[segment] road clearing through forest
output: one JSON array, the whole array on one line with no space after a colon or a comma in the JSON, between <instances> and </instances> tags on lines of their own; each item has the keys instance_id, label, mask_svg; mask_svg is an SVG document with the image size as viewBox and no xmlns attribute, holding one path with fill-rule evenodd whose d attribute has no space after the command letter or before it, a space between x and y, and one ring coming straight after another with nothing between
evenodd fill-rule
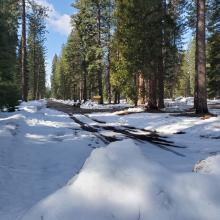
<instances>
[{"instance_id":1,"label":"road clearing through forest","mask_svg":"<svg viewBox=\"0 0 220 220\"><path fill-rule=\"evenodd\" d=\"M137 142L148 142L152 144L157 147L175 154L182 157L185 157L185 155L173 149L179 149L186 148L185 146L181 146L177 145L172 141L167 140L167 137L159 134L158 132L134 127L126 125L116 125L118 126L109 125L108 123L91 118L88 114L95 112L111 112L115 111L111 109L103 109L99 110L89 109L82 109L78 107L69 106L61 103L57 103L49 100L46 107L50 108L67 113L74 122L80 125L80 127L84 130L92 133L106 144L107 144L125 139L131 139Z\"/></svg>"}]
</instances>

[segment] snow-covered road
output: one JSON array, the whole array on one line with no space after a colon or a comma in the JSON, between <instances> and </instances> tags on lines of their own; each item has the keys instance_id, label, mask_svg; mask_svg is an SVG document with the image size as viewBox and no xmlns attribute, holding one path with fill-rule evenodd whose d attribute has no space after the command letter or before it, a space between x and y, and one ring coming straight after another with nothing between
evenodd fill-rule
<instances>
[{"instance_id":1,"label":"snow-covered road","mask_svg":"<svg viewBox=\"0 0 220 220\"><path fill-rule=\"evenodd\" d=\"M200 118L190 117L175 117L165 113L142 113L127 115L118 115L114 113L95 113L87 116L75 115L78 120L96 128L105 122L107 126L131 126L141 129L155 130L161 134L167 136L167 140L171 141L186 148L175 149L186 157L181 157L168 151L163 150L148 142L135 141L128 139L112 143L107 146L99 139L95 133L83 130L68 115L58 111L47 109L45 101L24 103L16 113L0 113L0 220L89 220L93 219L100 220L131 220L135 219L146 220L168 220L172 219L179 220L219 220L220 212L220 174L219 170L220 162L220 116L204 120ZM195 163L201 159L205 160L198 164L195 169L198 173L192 173Z\"/></svg>"},{"instance_id":2,"label":"snow-covered road","mask_svg":"<svg viewBox=\"0 0 220 220\"><path fill-rule=\"evenodd\" d=\"M78 125L71 120L67 115L57 111L45 108L45 103L42 101L41 103L35 102L31 102L23 106L21 110L15 113L0 113L0 220L16 220L25 214L25 212L42 199L54 192L66 184L79 170L85 161L89 156L94 146L96 147L103 146L103 143L90 133L81 130Z\"/></svg>"}]
</instances>

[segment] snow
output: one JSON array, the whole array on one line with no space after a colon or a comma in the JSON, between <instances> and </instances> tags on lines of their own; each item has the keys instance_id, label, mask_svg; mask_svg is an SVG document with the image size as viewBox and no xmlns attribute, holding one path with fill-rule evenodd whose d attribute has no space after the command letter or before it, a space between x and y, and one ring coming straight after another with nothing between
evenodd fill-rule
<instances>
[{"instance_id":1,"label":"snow","mask_svg":"<svg viewBox=\"0 0 220 220\"><path fill-rule=\"evenodd\" d=\"M219 170L220 164L220 155L212 155L205 159L198 162L194 167L194 171L197 172L204 174L214 175L220 177L220 168Z\"/></svg>"},{"instance_id":2,"label":"snow","mask_svg":"<svg viewBox=\"0 0 220 220\"><path fill-rule=\"evenodd\" d=\"M152 160L161 164L168 169L176 172L191 171L196 163L198 161L205 158L214 153L220 153L220 115L204 120L198 117L189 117L177 116L167 113L148 113L137 113L121 116L114 113L94 113L89 115L90 119L96 119L99 121L106 122L106 125L117 126L129 126L158 132L161 135L166 136L169 141L173 141L176 145L186 147L185 149L174 149L180 153L186 155L184 158L177 157L166 151L161 151L161 149L153 146L147 146L144 144L138 143L144 150L145 154L152 159ZM89 121L88 119L87 123L94 126L94 121Z\"/></svg>"},{"instance_id":3,"label":"snow","mask_svg":"<svg viewBox=\"0 0 220 220\"><path fill-rule=\"evenodd\" d=\"M79 104L81 102L78 100L76 101L68 99L69 100L65 100L52 98L51 100L54 102L60 103L72 106L75 105Z\"/></svg>"},{"instance_id":4,"label":"snow","mask_svg":"<svg viewBox=\"0 0 220 220\"><path fill-rule=\"evenodd\" d=\"M45 108L45 100L21 103L18 111L14 113L0 113L0 220L16 220L21 218L25 212L42 199L54 192L66 184L72 176L76 174L90 154L93 148L103 146L103 143L98 140L95 136L90 133L80 130L79 126L72 121L67 115L60 112Z\"/></svg>"},{"instance_id":5,"label":"snow","mask_svg":"<svg viewBox=\"0 0 220 220\"><path fill-rule=\"evenodd\" d=\"M106 109L104 110L120 109L118 110L122 109L132 107L132 105L127 103L126 102L125 100L121 100L121 103L119 104L106 104L108 103L102 104L98 104L98 103L91 100L87 100L89 101L82 102L82 105L81 103L80 108L85 109L93 109L97 110L97 109L101 110ZM80 103L78 99L76 102L73 100L64 100L54 99L53 97L52 101L64 104L69 105L71 106L76 105Z\"/></svg>"},{"instance_id":6,"label":"snow","mask_svg":"<svg viewBox=\"0 0 220 220\"><path fill-rule=\"evenodd\" d=\"M145 111L144 107L135 107L132 105L126 102L126 100L121 100L121 104L108 104L106 103L102 105L95 102L91 100L89 100L85 102L82 101L82 103L79 107L85 109L106 110L112 110L112 109L116 110L127 109L126 111L129 113L132 112L141 112ZM166 99L164 100L165 104L165 108L163 110L167 112L183 112L187 110L191 110L193 108L194 104L194 97L178 97L174 99ZM81 102L78 100L77 101L71 100L64 100L56 99L52 98L51 100L55 102L56 102L72 106L77 105ZM214 99L210 100L209 98L208 103L210 105L220 104L220 99ZM212 110L210 111L214 114L219 114L220 110Z\"/></svg>"},{"instance_id":7,"label":"snow","mask_svg":"<svg viewBox=\"0 0 220 220\"><path fill-rule=\"evenodd\" d=\"M22 102L19 107L20 110L23 110L27 112L34 113L46 106L46 100L43 100L43 99L39 101L32 101L26 102Z\"/></svg>"},{"instance_id":8,"label":"snow","mask_svg":"<svg viewBox=\"0 0 220 220\"><path fill-rule=\"evenodd\" d=\"M164 100L165 104L165 111L170 112L181 112L192 109L194 105L194 97L178 97L174 99L166 99ZM207 101L208 105L220 104L220 99L212 99L214 100L208 99ZM215 112L214 114L216 114Z\"/></svg>"},{"instance_id":9,"label":"snow","mask_svg":"<svg viewBox=\"0 0 220 220\"><path fill-rule=\"evenodd\" d=\"M46 100L41 100L21 104L18 111L14 113L0 113L0 220L92 220L110 220L114 219L123 220L137 219L146 220L168 220L172 219L179 220L219 220L220 212L220 116L219 108L211 110L217 112L218 116L205 119L197 117L185 117L167 113L148 113L139 108L128 110L133 114L121 115L117 113L95 113L87 115L75 114L75 118L89 125L94 126L103 124L122 127L127 125L135 127L159 132L161 136L166 136L166 140L173 141L176 145L186 148L171 148L183 156L178 155L160 148L147 142L143 142L126 139L106 145L93 133L84 131L66 114L46 108ZM115 134L110 131L106 131L110 136ZM219 103L216 99L214 104Z\"/></svg>"},{"instance_id":10,"label":"snow","mask_svg":"<svg viewBox=\"0 0 220 220\"><path fill-rule=\"evenodd\" d=\"M122 102L119 104L107 104L101 105L103 104L97 104L97 103L90 100L87 101L80 106L81 108L86 109L122 109L131 107L132 105L125 103L127 102Z\"/></svg>"},{"instance_id":11,"label":"snow","mask_svg":"<svg viewBox=\"0 0 220 220\"><path fill-rule=\"evenodd\" d=\"M220 189L219 187L220 175L207 176L196 173L178 173L172 172L144 156L140 148L132 140L126 140L111 144L106 148L99 149L95 150L85 164L79 175L69 182L69 184L43 200L27 213L23 220L36 220L40 219L55 220L62 219L69 220L80 219L89 220L93 219L100 220L121 219L119 220L148 219L161 219L166 220L175 219L182 220L189 219L208 220L206 219L218 220L220 215Z\"/></svg>"}]
</instances>

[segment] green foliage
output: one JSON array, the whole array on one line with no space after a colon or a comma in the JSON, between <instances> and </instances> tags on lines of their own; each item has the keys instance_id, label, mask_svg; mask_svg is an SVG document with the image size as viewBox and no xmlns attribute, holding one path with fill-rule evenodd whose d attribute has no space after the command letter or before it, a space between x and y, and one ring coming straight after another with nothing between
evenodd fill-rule
<instances>
[{"instance_id":1,"label":"green foliage","mask_svg":"<svg viewBox=\"0 0 220 220\"><path fill-rule=\"evenodd\" d=\"M16 1L5 0L3 1L1 0L0 3L0 59L0 108L6 107L7 108L12 108L16 105L19 98L19 91L16 84L14 83L16 70L16 51L17 43L18 13L18 2Z\"/></svg>"},{"instance_id":2,"label":"green foliage","mask_svg":"<svg viewBox=\"0 0 220 220\"><path fill-rule=\"evenodd\" d=\"M208 71L208 86L209 96L213 98L214 97L220 97L220 51L220 33L216 32L212 34L208 41L208 59L209 65L207 69Z\"/></svg>"},{"instance_id":3,"label":"green foliage","mask_svg":"<svg viewBox=\"0 0 220 220\"><path fill-rule=\"evenodd\" d=\"M52 65L51 83L51 95L52 97L56 97L57 99L58 95L57 92L59 83L58 80L56 73L57 73L56 68L57 70L58 62L58 57L56 53L53 58Z\"/></svg>"},{"instance_id":4,"label":"green foliage","mask_svg":"<svg viewBox=\"0 0 220 220\"><path fill-rule=\"evenodd\" d=\"M0 81L13 81L16 68L16 56L17 38L18 16L18 3L17 1L5 0L1 0L0 3L0 57Z\"/></svg>"},{"instance_id":5,"label":"green foliage","mask_svg":"<svg viewBox=\"0 0 220 220\"><path fill-rule=\"evenodd\" d=\"M0 85L0 108L1 110L5 108L7 108L9 110L13 110L16 105L18 105L18 101L20 98L19 94L19 90L16 84L8 82L1 82Z\"/></svg>"},{"instance_id":6,"label":"green foliage","mask_svg":"<svg viewBox=\"0 0 220 220\"><path fill-rule=\"evenodd\" d=\"M188 47L185 52L181 55L180 66L179 72L178 70L175 79L172 80L178 83L174 84L174 87L172 87L172 82L170 85L170 91L174 90L173 91L173 95L178 96L183 96L187 97L189 96L193 96L194 92L195 82L195 38L194 38L189 42ZM170 94L168 97L172 97Z\"/></svg>"},{"instance_id":7,"label":"green foliage","mask_svg":"<svg viewBox=\"0 0 220 220\"><path fill-rule=\"evenodd\" d=\"M45 48L44 44L45 40L46 28L45 20L47 16L47 9L33 2L31 5L31 13L29 14L28 37L28 52L28 61L29 83L29 99L39 99L44 97L45 93L45 77L46 73L45 66Z\"/></svg>"},{"instance_id":8,"label":"green foliage","mask_svg":"<svg viewBox=\"0 0 220 220\"><path fill-rule=\"evenodd\" d=\"M208 76L208 92L210 97L212 98L216 97L220 97L220 2L216 0L211 0L210 5L209 18L209 22L208 27L210 34L208 40L208 66L207 70Z\"/></svg>"},{"instance_id":9,"label":"green foliage","mask_svg":"<svg viewBox=\"0 0 220 220\"><path fill-rule=\"evenodd\" d=\"M149 100L153 95L155 103L158 107L165 88L165 96L172 98L177 95L188 96L192 96L194 91L195 59L195 39L190 43L187 50L183 52L182 47L182 40L187 22L186 15L191 22L190 26L194 28L195 9L195 0L189 1L184 0L178 1L153 0L149 1L143 0L77 0L73 6L77 9L77 13L72 16L73 30L59 57L55 55L52 68L52 95L57 98L61 98L86 99L99 94L103 95L102 90L105 84L106 92L106 97L114 93L130 99L136 102L140 94L140 87L138 80L138 75L144 75L144 89L141 93ZM219 13L216 9L209 16L209 30L211 34L208 41L209 55L209 83L210 91L217 91L218 79L218 67L219 59L218 54L219 37L216 33L219 28ZM215 0L209 0L208 3L213 8L219 8L219 1ZM189 10L189 5L193 5L192 10Z\"/></svg>"},{"instance_id":10,"label":"green foliage","mask_svg":"<svg viewBox=\"0 0 220 220\"><path fill-rule=\"evenodd\" d=\"M118 93L132 100L133 101L135 101L136 95L135 87L133 77L132 79L132 74L129 74L127 65L128 65L125 60L125 59L120 51L118 46L119 44L116 38L113 38L111 45L111 54L110 58L111 68L111 81L112 89L113 93Z\"/></svg>"}]
</instances>

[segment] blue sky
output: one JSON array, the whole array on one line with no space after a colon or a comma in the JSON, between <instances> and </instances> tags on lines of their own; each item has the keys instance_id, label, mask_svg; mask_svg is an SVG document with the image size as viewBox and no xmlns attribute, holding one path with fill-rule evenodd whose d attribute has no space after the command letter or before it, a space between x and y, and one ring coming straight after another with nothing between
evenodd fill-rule
<instances>
[{"instance_id":1,"label":"blue sky","mask_svg":"<svg viewBox=\"0 0 220 220\"><path fill-rule=\"evenodd\" d=\"M74 9L70 5L75 1L73 0L37 0L38 3L43 5L49 8L49 17L47 20L47 29L49 33L47 35L46 48L47 46L47 68L46 66L47 72L47 84L50 85L51 66L53 57L56 54L60 54L61 49L63 44L67 42L67 38L71 30L70 20L70 16L74 13Z\"/></svg>"}]
</instances>

